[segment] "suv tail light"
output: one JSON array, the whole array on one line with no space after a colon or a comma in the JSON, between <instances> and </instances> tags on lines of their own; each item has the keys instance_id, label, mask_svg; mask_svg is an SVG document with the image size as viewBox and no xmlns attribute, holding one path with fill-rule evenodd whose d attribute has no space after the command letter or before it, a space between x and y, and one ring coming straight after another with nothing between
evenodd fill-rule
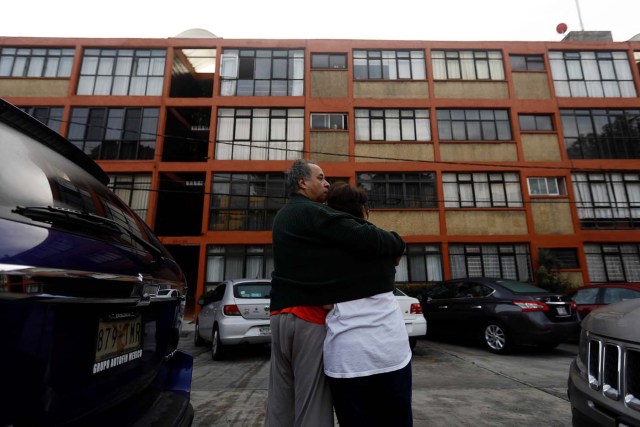
<instances>
[{"instance_id":1,"label":"suv tail light","mask_svg":"<svg viewBox=\"0 0 640 427\"><path fill-rule=\"evenodd\" d=\"M224 315L229 316L241 316L240 310L239 309L237 305L226 305L223 307L223 311Z\"/></svg>"},{"instance_id":2,"label":"suv tail light","mask_svg":"<svg viewBox=\"0 0 640 427\"><path fill-rule=\"evenodd\" d=\"M422 314L422 308L420 304L418 303L412 303L410 307L410 314Z\"/></svg>"},{"instance_id":3,"label":"suv tail light","mask_svg":"<svg viewBox=\"0 0 640 427\"><path fill-rule=\"evenodd\" d=\"M513 303L521 308L523 312L547 311L549 310L548 305L542 302L533 300L514 300Z\"/></svg>"}]
</instances>

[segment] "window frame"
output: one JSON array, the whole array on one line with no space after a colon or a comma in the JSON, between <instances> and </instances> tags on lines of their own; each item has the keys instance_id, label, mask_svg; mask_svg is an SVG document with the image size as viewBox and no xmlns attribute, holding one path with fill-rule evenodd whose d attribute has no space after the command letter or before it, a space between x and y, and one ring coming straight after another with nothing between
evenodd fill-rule
<instances>
[{"instance_id":1,"label":"window frame","mask_svg":"<svg viewBox=\"0 0 640 427\"><path fill-rule=\"evenodd\" d=\"M624 282L640 282L640 244L632 242L628 243L606 242L608 243L589 242L584 244L584 251L590 283Z\"/></svg>"},{"instance_id":2,"label":"window frame","mask_svg":"<svg viewBox=\"0 0 640 427\"><path fill-rule=\"evenodd\" d=\"M64 114L64 107L53 106L49 107L45 106L23 106L18 107L59 134L60 132Z\"/></svg>"},{"instance_id":3,"label":"window frame","mask_svg":"<svg viewBox=\"0 0 640 427\"><path fill-rule=\"evenodd\" d=\"M476 244L465 243L449 244L448 253L450 262L451 278L456 279L474 277L493 277L516 280L527 282L531 281L533 277L532 263L529 245L525 243ZM515 276L509 274L508 268L514 269ZM495 265L489 265L490 260Z\"/></svg>"},{"instance_id":4,"label":"window frame","mask_svg":"<svg viewBox=\"0 0 640 427\"><path fill-rule=\"evenodd\" d=\"M522 71L534 71L532 72L546 71L544 56L543 54L510 54L509 57L511 70L519 72ZM518 63L521 58L522 62L522 66Z\"/></svg>"},{"instance_id":5,"label":"window frame","mask_svg":"<svg viewBox=\"0 0 640 427\"><path fill-rule=\"evenodd\" d=\"M149 201L151 189L152 175L141 173L108 173L110 179L108 187L117 195L141 218L146 221L147 214L149 209Z\"/></svg>"},{"instance_id":6,"label":"window frame","mask_svg":"<svg viewBox=\"0 0 640 427\"><path fill-rule=\"evenodd\" d=\"M402 256L396 269L395 281L399 283L431 282L435 282L443 280L442 246L437 243L408 243L405 252Z\"/></svg>"},{"instance_id":7,"label":"window frame","mask_svg":"<svg viewBox=\"0 0 640 427\"><path fill-rule=\"evenodd\" d=\"M616 172L592 173L582 172L572 174L572 180L576 209L580 223L582 229L640 229L640 173L626 173L618 171Z\"/></svg>"},{"instance_id":8,"label":"window frame","mask_svg":"<svg viewBox=\"0 0 640 427\"><path fill-rule=\"evenodd\" d=\"M506 81L506 75L502 50L462 50L438 49L431 51L431 56L433 79L437 81L459 80L466 81Z\"/></svg>"},{"instance_id":9,"label":"window frame","mask_svg":"<svg viewBox=\"0 0 640 427\"><path fill-rule=\"evenodd\" d=\"M387 109L375 108L368 109L362 108L357 108L354 113L355 117L355 142L430 142L432 137L429 109L401 109L385 108ZM400 135L400 140L387 136L393 132ZM382 133L381 137L372 138L371 136L380 134Z\"/></svg>"},{"instance_id":10,"label":"window frame","mask_svg":"<svg viewBox=\"0 0 640 427\"><path fill-rule=\"evenodd\" d=\"M640 109L606 109L560 109L563 137L568 158L573 159L640 159L640 144L637 136L640 132ZM616 134L606 133L611 130L617 130Z\"/></svg>"},{"instance_id":11,"label":"window frame","mask_svg":"<svg viewBox=\"0 0 640 427\"><path fill-rule=\"evenodd\" d=\"M445 209L469 208L474 209L499 208L504 209L520 209L524 207L519 172L443 172L442 177Z\"/></svg>"},{"instance_id":12,"label":"window frame","mask_svg":"<svg viewBox=\"0 0 640 427\"><path fill-rule=\"evenodd\" d=\"M618 98L633 98L637 97L631 62L626 51L600 50L566 50L562 51L552 50L548 52L552 79L557 97ZM606 75L612 72L612 76Z\"/></svg>"},{"instance_id":13,"label":"window frame","mask_svg":"<svg viewBox=\"0 0 640 427\"><path fill-rule=\"evenodd\" d=\"M75 57L75 49L62 47L25 47L5 46L0 48L0 77L25 78L70 78Z\"/></svg>"},{"instance_id":14,"label":"window frame","mask_svg":"<svg viewBox=\"0 0 640 427\"><path fill-rule=\"evenodd\" d=\"M436 109L436 117L439 140L443 142L472 141L513 141L513 132L509 113L508 109L441 109ZM479 136L480 138L472 138L472 136Z\"/></svg>"},{"instance_id":15,"label":"window frame","mask_svg":"<svg viewBox=\"0 0 640 427\"><path fill-rule=\"evenodd\" d=\"M437 208L438 204L437 195L437 182L435 172L428 172L360 172L356 173L356 185L363 188L367 191L369 200L368 201L371 209L430 209ZM394 194L394 190L401 190L402 194ZM382 201L378 201L378 194L382 195ZM374 191L382 186L383 191ZM420 197L417 200L414 194L416 194ZM417 189L417 191L408 191L412 189ZM389 203L390 200L394 200L394 203ZM379 179L374 180L378 175ZM372 176L367 180L367 176Z\"/></svg>"},{"instance_id":16,"label":"window frame","mask_svg":"<svg viewBox=\"0 0 640 427\"><path fill-rule=\"evenodd\" d=\"M95 160L152 160L155 154L160 108L154 107L72 107L71 116L67 139ZM135 155L131 157L125 154L133 151ZM125 156L121 156L124 151Z\"/></svg>"},{"instance_id":17,"label":"window frame","mask_svg":"<svg viewBox=\"0 0 640 427\"><path fill-rule=\"evenodd\" d=\"M312 52L310 62L311 60L311 70L346 70L348 67L348 57L347 53L340 53L330 52L326 53L318 52ZM315 65L315 60L319 60L319 58L326 56L326 66L321 66ZM334 61L338 59L340 59L341 64ZM332 64L332 59L334 62Z\"/></svg>"},{"instance_id":18,"label":"window frame","mask_svg":"<svg viewBox=\"0 0 640 427\"><path fill-rule=\"evenodd\" d=\"M76 89L76 95L104 96L162 96L164 91L164 79L167 60L167 49L89 48L85 48L82 55L82 61Z\"/></svg>"},{"instance_id":19,"label":"window frame","mask_svg":"<svg viewBox=\"0 0 640 427\"><path fill-rule=\"evenodd\" d=\"M294 160L301 157L304 149L305 119L304 109L300 108L218 108L217 117L217 127L215 153L215 160ZM264 157L260 157L262 151L266 153Z\"/></svg>"},{"instance_id":20,"label":"window frame","mask_svg":"<svg viewBox=\"0 0 640 427\"><path fill-rule=\"evenodd\" d=\"M528 194L531 196L568 196L565 177L560 176L556 177L532 176L527 178L527 182ZM544 188L540 185L533 186L532 181L544 182ZM544 189L544 192L534 192L536 189ZM535 187L535 190L531 189Z\"/></svg>"},{"instance_id":21,"label":"window frame","mask_svg":"<svg viewBox=\"0 0 640 427\"><path fill-rule=\"evenodd\" d=\"M267 48L225 48L221 57L220 82L220 96L304 96L305 76L305 49Z\"/></svg>"},{"instance_id":22,"label":"window frame","mask_svg":"<svg viewBox=\"0 0 640 427\"><path fill-rule=\"evenodd\" d=\"M236 279L240 277L251 277L248 273L251 258L260 264L261 278L269 278L271 270L273 272L273 254L272 245L263 245L255 244L241 245L207 245L206 249L205 270L205 276L204 285L206 289L216 285L225 280ZM241 262L241 266L235 266L229 265L233 262L238 263L239 259ZM221 266L222 272L218 271ZM218 270L214 269L218 266Z\"/></svg>"},{"instance_id":23,"label":"window frame","mask_svg":"<svg viewBox=\"0 0 640 427\"><path fill-rule=\"evenodd\" d=\"M521 132L555 132L553 114L526 114L518 113L518 121L519 127ZM533 126L529 126L530 123Z\"/></svg>"},{"instance_id":24,"label":"window frame","mask_svg":"<svg viewBox=\"0 0 640 427\"><path fill-rule=\"evenodd\" d=\"M245 173L237 172L227 173L217 172L212 175L211 182L211 193L209 209L208 229L212 231L267 231L271 230L276 213L286 202L287 195L286 178L283 173L268 172L264 173ZM223 192L223 188L228 188L227 192Z\"/></svg>"},{"instance_id":25,"label":"window frame","mask_svg":"<svg viewBox=\"0 0 640 427\"><path fill-rule=\"evenodd\" d=\"M347 113L310 113L310 129L314 131L321 130L348 130L348 118ZM324 125L322 126L318 126L317 121L319 119L323 119Z\"/></svg>"},{"instance_id":26,"label":"window frame","mask_svg":"<svg viewBox=\"0 0 640 427\"><path fill-rule=\"evenodd\" d=\"M426 56L424 49L355 49L352 51L353 59L353 81L380 80L398 80L421 81L427 80Z\"/></svg>"}]
</instances>

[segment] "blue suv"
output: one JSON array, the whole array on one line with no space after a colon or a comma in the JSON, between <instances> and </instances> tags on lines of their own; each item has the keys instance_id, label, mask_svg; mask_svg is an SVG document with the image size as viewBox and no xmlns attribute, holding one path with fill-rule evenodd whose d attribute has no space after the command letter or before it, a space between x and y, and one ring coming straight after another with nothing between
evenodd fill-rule
<instances>
[{"instance_id":1,"label":"blue suv","mask_svg":"<svg viewBox=\"0 0 640 427\"><path fill-rule=\"evenodd\" d=\"M91 426L156 425L189 426L194 418L190 402L192 357L177 348L182 317L181 297L154 298L160 290L175 289L183 296L186 290L185 277L172 257L141 219L107 187L108 177L95 162L64 138L11 104L0 99L0 329L0 426L65 425Z\"/></svg>"}]
</instances>

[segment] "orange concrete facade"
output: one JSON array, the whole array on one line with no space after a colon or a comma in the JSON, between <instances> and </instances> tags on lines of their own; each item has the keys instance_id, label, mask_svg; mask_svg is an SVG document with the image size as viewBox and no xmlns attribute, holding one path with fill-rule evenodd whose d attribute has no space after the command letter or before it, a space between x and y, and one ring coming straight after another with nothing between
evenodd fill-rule
<instances>
[{"instance_id":1,"label":"orange concrete facade","mask_svg":"<svg viewBox=\"0 0 640 427\"><path fill-rule=\"evenodd\" d=\"M640 107L640 77L639 72L640 42L581 41L543 42L466 42L338 40L238 40L215 38L119 39L0 38L0 48L29 48L34 56L38 49L62 48L73 49L73 62L69 76L0 75L0 97L20 107L62 107L61 135L69 136L74 108L153 108L158 110L155 150L152 159L96 159L108 174L145 174L151 176L145 220L173 253L187 247L189 252L178 257L191 280L187 313L198 310L194 301L211 283L213 264L208 247L271 245L270 229L245 230L232 226L217 229L210 225L214 175L219 174L280 174L288 168L294 155L278 160L220 159L219 110L264 109L303 110L304 124L302 157L317 160L328 177L339 177L360 185L359 174L434 173L436 200L432 206L373 207L370 220L387 229L397 230L408 244L439 246L441 278L452 278L451 246L516 244L526 246L532 273L537 268L539 248L575 250L576 263L559 270L578 286L592 282L585 244L640 245L640 229L637 225L587 226L577 208L574 180L577 173L623 174L626 178L639 173L640 159L633 154L615 158L577 158L568 154L562 116L576 110L595 111L616 110L632 116ZM154 50L166 52L159 94L129 95L77 94L83 72L83 58L88 49L107 50ZM303 51L304 70L293 79L288 73L288 85L302 84L302 93L293 95L222 95L224 80L220 75L223 55L230 51ZM549 52L622 52L628 60L628 75L617 71L616 79L636 88L631 96L558 96L554 80ZM444 177L461 179L465 173L516 173L521 194L514 206L496 204L467 206L445 203ZM378 138L374 140L358 140L356 111L427 111L429 136L422 140ZM203 186L194 206L202 212L191 212L188 220L201 219L197 232L163 234L156 225L166 209L181 210L176 198L173 206L158 206L164 190L160 181L170 176L191 176ZM440 111L507 111L510 138L442 138ZM396 78L355 76L354 52L391 52L399 65L404 52L423 52L425 77ZM206 112L206 157L167 159L166 140L172 136L175 118L195 110ZM442 68L437 52L497 52L503 76L482 78L480 69L485 59L471 60L478 76L474 79L436 76L433 70ZM175 63L191 49L206 53L215 69L201 75ZM567 190L549 194L531 194L528 178L551 177L563 181ZM344 115L346 121L343 129L311 129L311 114ZM177 74L187 75L190 82L206 81L211 94L179 96ZM344 66L332 68L312 65L313 54L345 56ZM550 117L551 129L521 130L521 117ZM542 69L512 69L515 58L542 58ZM624 134L625 144L640 145L640 134ZM409 68L413 74L422 69L415 57ZM363 64L370 69L378 64L372 55ZM469 122L452 123L454 132L458 124L470 133ZM636 206L632 195L628 195L630 211ZM389 122L384 122L385 135L390 134ZM268 78L261 83L271 84L276 78ZM633 212L628 224L636 224ZM635 281L633 273L624 280ZM170 218L181 218L180 212Z\"/></svg>"}]
</instances>

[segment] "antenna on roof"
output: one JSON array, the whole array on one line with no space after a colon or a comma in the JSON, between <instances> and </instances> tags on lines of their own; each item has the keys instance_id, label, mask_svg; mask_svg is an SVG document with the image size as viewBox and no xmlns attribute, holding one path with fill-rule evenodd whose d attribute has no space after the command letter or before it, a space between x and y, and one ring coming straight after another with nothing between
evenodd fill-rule
<instances>
[{"instance_id":1,"label":"antenna on roof","mask_svg":"<svg viewBox=\"0 0 640 427\"><path fill-rule=\"evenodd\" d=\"M579 0L575 0L577 10L579 19L580 26L580 30L583 31L584 31L584 27L582 19L581 11L580 9Z\"/></svg>"}]
</instances>

